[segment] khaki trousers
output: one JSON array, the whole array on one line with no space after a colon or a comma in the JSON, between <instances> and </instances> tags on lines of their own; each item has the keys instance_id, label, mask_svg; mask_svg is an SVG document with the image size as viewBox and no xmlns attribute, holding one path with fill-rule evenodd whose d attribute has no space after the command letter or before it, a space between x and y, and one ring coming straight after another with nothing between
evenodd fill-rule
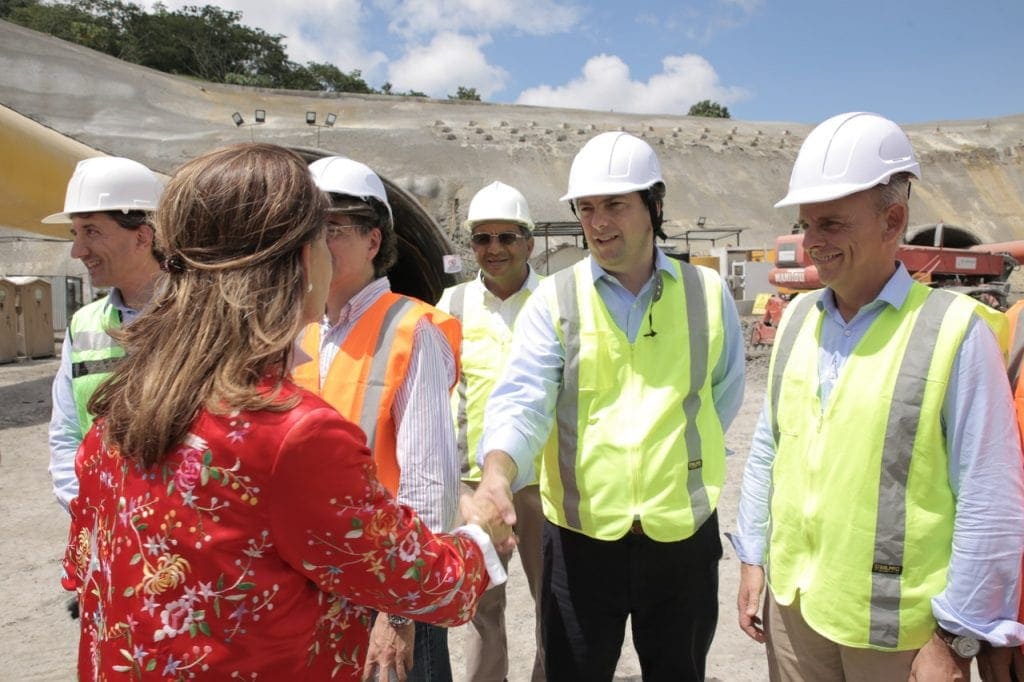
<instances>
[{"instance_id":1,"label":"khaki trousers","mask_svg":"<svg viewBox=\"0 0 1024 682\"><path fill-rule=\"evenodd\" d=\"M506 679L509 669L505 620L506 586L502 585L486 591L479 603L476 614L468 626L465 645L466 667L466 681L471 682L501 682ZM543 651L540 628L539 607L542 573L541 544L543 524L543 515L538 485L530 485L515 493L513 500L517 521L515 529L518 541L517 550L534 604L534 618L536 650L531 678L532 682L544 682ZM476 482L462 482L463 492L472 492L476 487ZM502 561L507 569L510 556L503 556Z\"/></svg>"},{"instance_id":2,"label":"khaki trousers","mask_svg":"<svg viewBox=\"0 0 1024 682\"><path fill-rule=\"evenodd\" d=\"M798 598L789 606L779 606L768 589L764 609L764 621L766 625L768 667L771 682L906 682L918 650L889 652L839 645L818 634L804 620L800 612Z\"/></svg>"}]
</instances>

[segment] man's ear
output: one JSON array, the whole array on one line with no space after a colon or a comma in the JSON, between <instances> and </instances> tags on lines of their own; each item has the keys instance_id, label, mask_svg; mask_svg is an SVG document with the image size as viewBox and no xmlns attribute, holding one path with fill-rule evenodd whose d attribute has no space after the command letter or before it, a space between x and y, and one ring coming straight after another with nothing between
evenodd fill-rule
<instances>
[{"instance_id":1,"label":"man's ear","mask_svg":"<svg viewBox=\"0 0 1024 682\"><path fill-rule=\"evenodd\" d=\"M155 240L155 232L152 226L147 223L144 223L135 230L137 243L140 246L146 248L152 248Z\"/></svg>"},{"instance_id":2,"label":"man's ear","mask_svg":"<svg viewBox=\"0 0 1024 682\"><path fill-rule=\"evenodd\" d=\"M908 207L903 204L895 203L890 205L886 208L885 219L885 225L884 236L887 241L894 239L899 242L907 226L908 216Z\"/></svg>"},{"instance_id":3,"label":"man's ear","mask_svg":"<svg viewBox=\"0 0 1024 682\"><path fill-rule=\"evenodd\" d=\"M371 261L378 254L383 240L382 232L382 228L376 227L368 232L369 240L369 248L371 252Z\"/></svg>"}]
</instances>

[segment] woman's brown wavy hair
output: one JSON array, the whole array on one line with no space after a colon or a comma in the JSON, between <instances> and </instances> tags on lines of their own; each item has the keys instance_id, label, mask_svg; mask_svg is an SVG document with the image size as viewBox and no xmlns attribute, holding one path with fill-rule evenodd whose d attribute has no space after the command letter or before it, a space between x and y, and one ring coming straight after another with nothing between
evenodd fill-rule
<instances>
[{"instance_id":1,"label":"woman's brown wavy hair","mask_svg":"<svg viewBox=\"0 0 1024 682\"><path fill-rule=\"evenodd\" d=\"M88 410L106 420L104 442L148 467L158 462L185 437L201 407L220 414L242 409L286 410L299 399L280 400L279 391L288 374L292 345L303 326L304 275L301 260L302 247L318 237L325 226L327 199L314 184L305 162L289 149L267 144L242 144L212 151L184 164L167 184L156 214L157 233L168 260L165 277L148 309L130 325L113 333L128 355L93 396ZM268 393L257 387L266 376L272 378L274 389Z\"/></svg>"}]
</instances>

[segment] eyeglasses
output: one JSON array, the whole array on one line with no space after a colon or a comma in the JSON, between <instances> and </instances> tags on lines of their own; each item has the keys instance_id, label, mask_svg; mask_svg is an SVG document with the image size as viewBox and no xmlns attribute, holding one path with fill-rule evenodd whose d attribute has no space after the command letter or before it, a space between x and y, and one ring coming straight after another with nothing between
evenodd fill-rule
<instances>
[{"instance_id":1,"label":"eyeglasses","mask_svg":"<svg viewBox=\"0 0 1024 682\"><path fill-rule=\"evenodd\" d=\"M342 225L331 223L326 224L326 238L329 240L341 236L349 235L353 231L358 229L362 226L356 223L353 223Z\"/></svg>"},{"instance_id":2,"label":"eyeglasses","mask_svg":"<svg viewBox=\"0 0 1024 682\"><path fill-rule=\"evenodd\" d=\"M502 246L510 246L520 239L525 239L526 237L520 233L514 232L504 232L496 234L482 232L471 235L471 241L473 245L482 247L489 246L495 238Z\"/></svg>"}]
</instances>

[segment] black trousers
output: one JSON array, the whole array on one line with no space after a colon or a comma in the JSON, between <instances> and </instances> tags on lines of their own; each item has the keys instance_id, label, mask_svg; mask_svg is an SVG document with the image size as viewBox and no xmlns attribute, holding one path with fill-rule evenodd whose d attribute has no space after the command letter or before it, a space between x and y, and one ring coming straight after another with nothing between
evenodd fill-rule
<instances>
[{"instance_id":1,"label":"black trousers","mask_svg":"<svg viewBox=\"0 0 1024 682\"><path fill-rule=\"evenodd\" d=\"M723 553L715 512L693 536L682 541L663 543L633 532L616 541L596 540L545 521L543 543L542 627L545 650L545 666L549 682L596 682L612 680L621 651L627 617L631 619L633 641L645 682L704 680L706 658L716 626L718 611L718 563Z\"/></svg>"}]
</instances>

